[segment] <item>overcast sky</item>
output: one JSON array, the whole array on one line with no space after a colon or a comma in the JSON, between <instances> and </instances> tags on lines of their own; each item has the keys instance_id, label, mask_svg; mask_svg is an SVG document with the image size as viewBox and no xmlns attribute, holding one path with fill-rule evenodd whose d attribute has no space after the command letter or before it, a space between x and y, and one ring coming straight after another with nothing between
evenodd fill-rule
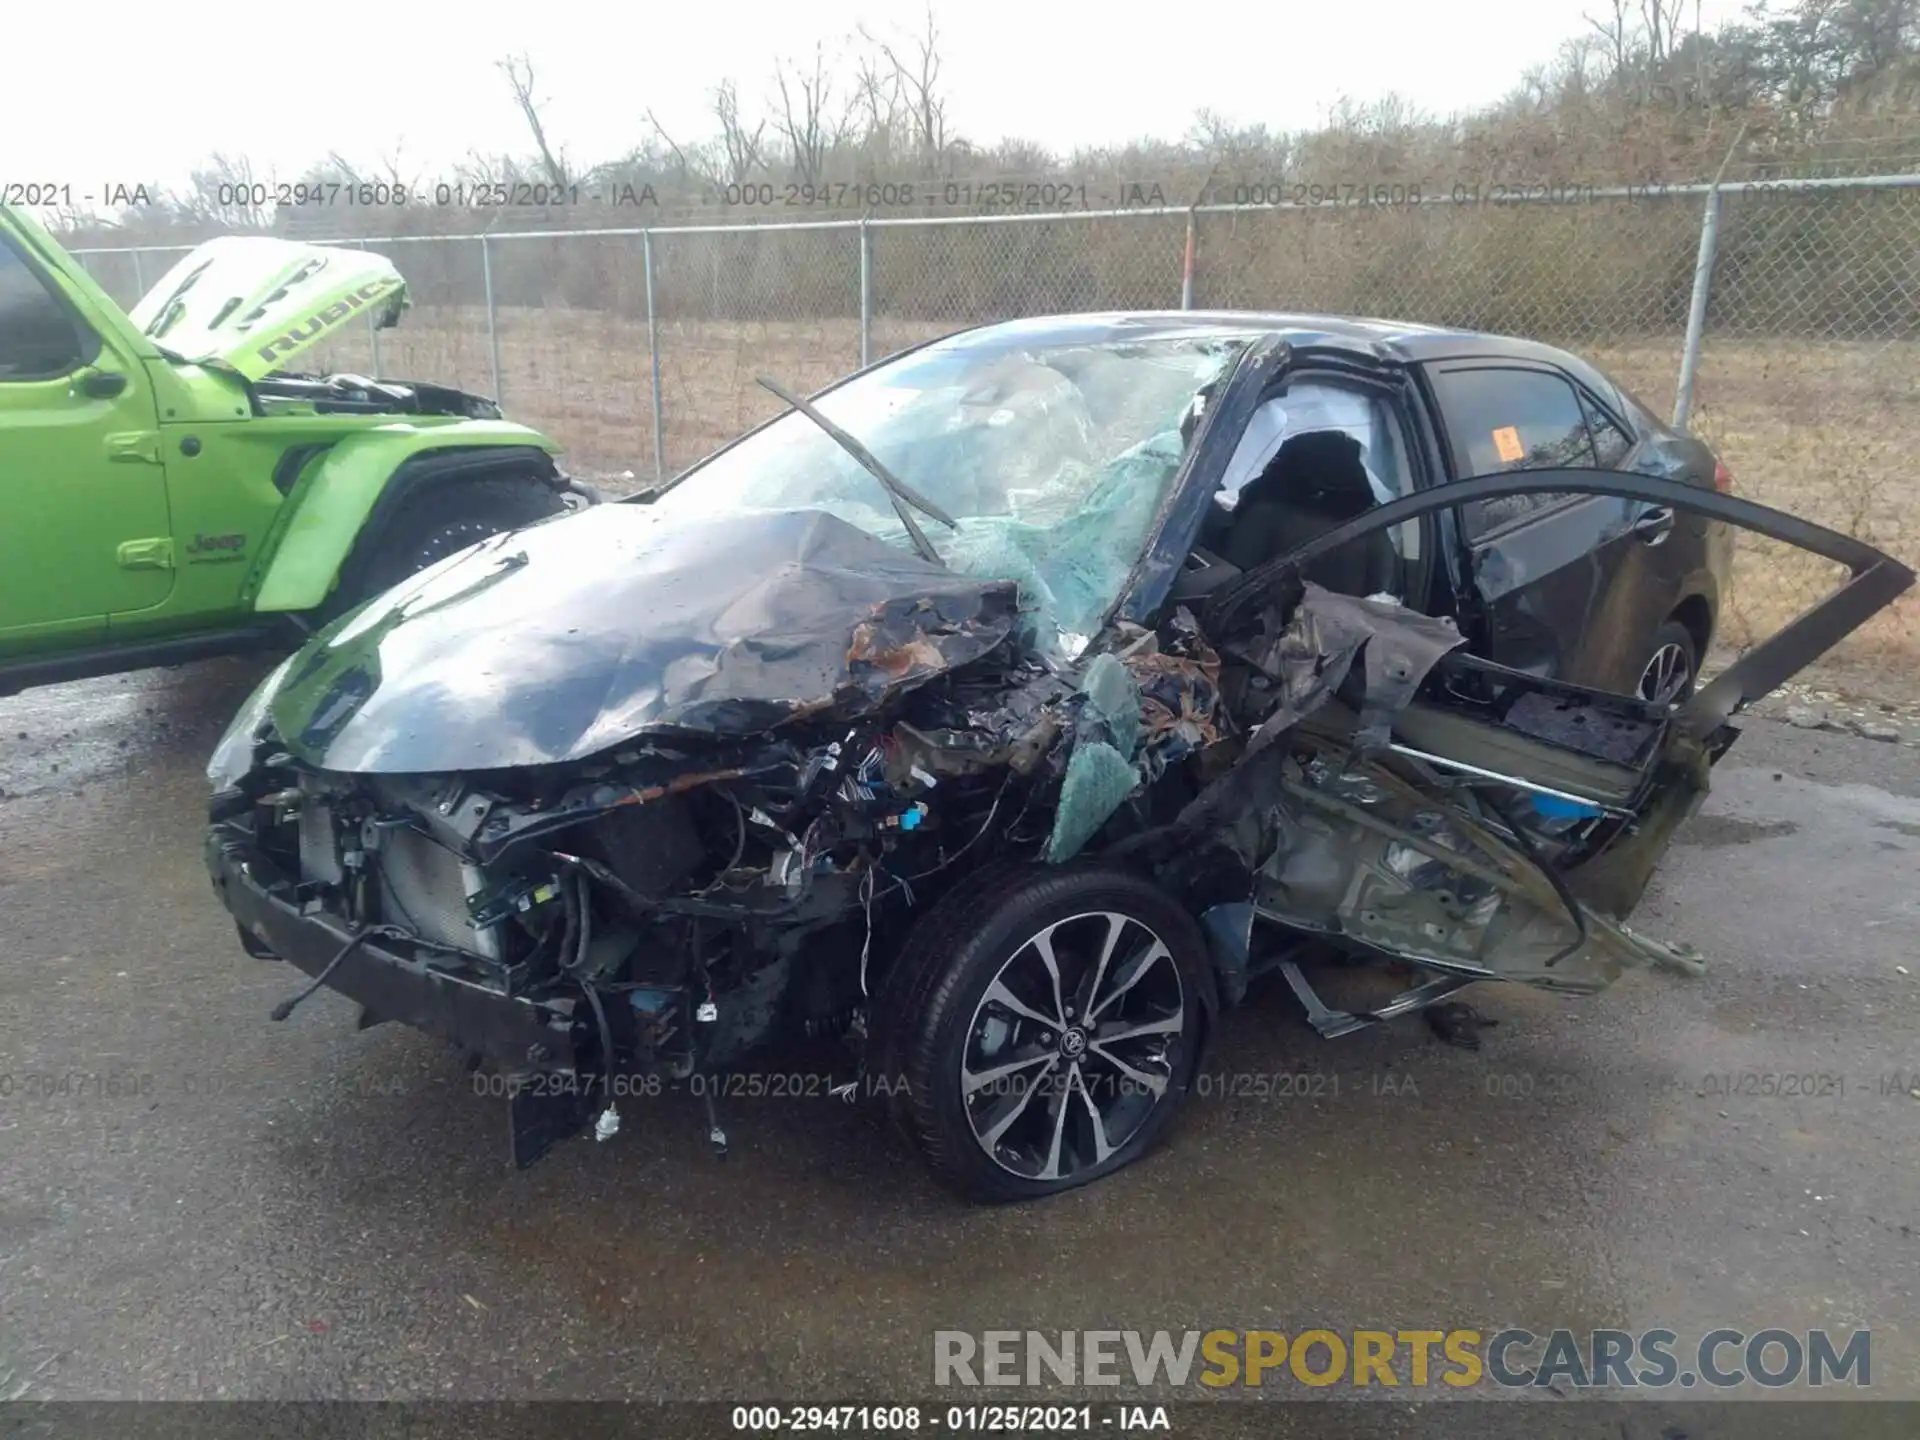
<instances>
[{"instance_id":1,"label":"overcast sky","mask_svg":"<svg viewBox=\"0 0 1920 1440\"><path fill-rule=\"evenodd\" d=\"M832 52L861 25L897 37L922 18L917 4L850 0L732 0L640 6L561 0L298 6L204 0L184 8L130 0L95 0L82 7L15 3L6 21L8 62L0 88L0 181L181 182L194 162L216 149L250 157L257 177L290 179L331 150L370 167L397 153L405 176L432 181L469 151L527 150L527 140L495 61L523 50L534 62L550 131L577 164L621 154L642 136L649 107L677 138L705 134L710 88L731 76L750 105L765 101L775 58L809 56L818 40ZM1032 0L934 0L954 132L982 143L1013 135L1061 149L1183 134L1199 107L1289 130L1314 123L1344 96L1366 101L1392 91L1439 115L1494 101L1605 7L1605 0L1542 0L1441 4L1428 0L1270 0L1199 5L1047 4ZM1699 0L1707 27L1738 15L1740 0Z\"/></svg>"}]
</instances>

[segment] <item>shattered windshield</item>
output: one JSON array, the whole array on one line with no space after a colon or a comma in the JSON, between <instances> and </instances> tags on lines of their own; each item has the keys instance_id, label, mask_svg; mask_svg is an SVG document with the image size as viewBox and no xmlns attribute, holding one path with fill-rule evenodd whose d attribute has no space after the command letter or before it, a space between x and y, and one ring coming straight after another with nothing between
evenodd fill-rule
<instances>
[{"instance_id":1,"label":"shattered windshield","mask_svg":"<svg viewBox=\"0 0 1920 1440\"><path fill-rule=\"evenodd\" d=\"M820 396L816 408L867 446L890 470L956 518L955 529L927 519L921 525L943 561L965 575L1016 580L1040 646L1073 654L1099 626L1148 540L1152 524L1185 454L1181 424L1199 391L1225 374L1252 336L1214 331L1041 342L1016 326L964 335L913 352ZM656 511L694 516L801 508L822 509L904 549L912 547L881 483L810 419L792 411L701 466L658 499Z\"/></svg>"}]
</instances>

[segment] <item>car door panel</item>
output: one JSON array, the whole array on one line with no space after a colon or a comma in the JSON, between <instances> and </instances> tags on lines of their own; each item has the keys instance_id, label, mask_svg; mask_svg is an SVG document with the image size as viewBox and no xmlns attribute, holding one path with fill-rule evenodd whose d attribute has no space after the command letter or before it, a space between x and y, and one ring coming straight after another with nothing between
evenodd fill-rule
<instances>
[{"instance_id":1,"label":"car door panel","mask_svg":"<svg viewBox=\"0 0 1920 1440\"><path fill-rule=\"evenodd\" d=\"M1465 507L1462 524L1470 589L1480 594L1483 653L1518 669L1616 689L1636 681L1648 641L1678 601L1686 545L1667 549L1673 522L1635 531L1649 506L1612 497L1559 498L1518 495ZM1611 468L1631 462L1632 439L1593 396L1556 368L1538 364L1467 361L1430 366L1429 381L1447 434L1456 475L1534 469L1547 465Z\"/></svg>"},{"instance_id":2,"label":"car door panel","mask_svg":"<svg viewBox=\"0 0 1920 1440\"><path fill-rule=\"evenodd\" d=\"M0 577L0 640L25 643L40 635L103 634L109 615L161 604L173 584L168 502L154 400L143 366L112 351L62 299L25 254L0 236Z\"/></svg>"},{"instance_id":3,"label":"car door panel","mask_svg":"<svg viewBox=\"0 0 1920 1440\"><path fill-rule=\"evenodd\" d=\"M1523 671L1616 690L1632 686L1647 638L1678 600L1679 576L1669 571L1660 552L1676 521L1672 507L1651 507L1614 497L1590 496L1555 505L1469 543L1471 581L1489 625L1487 656ZM1665 511L1666 529L1650 534L1646 528L1650 508Z\"/></svg>"},{"instance_id":4,"label":"car door panel","mask_svg":"<svg viewBox=\"0 0 1920 1440\"><path fill-rule=\"evenodd\" d=\"M1218 593L1203 611L1202 628L1229 663L1252 663L1266 681L1246 689L1247 756L1226 781L1249 807L1265 807L1262 842L1250 859L1254 907L1268 919L1384 952L1434 970L1580 992L1601 988L1629 965L1697 966L1697 958L1623 926L1678 828L1705 797L1710 769L1736 735L1724 722L1818 657L1913 586L1913 570L1864 543L1766 507L1670 478L1588 469L1554 469L1469 478L1391 503L1334 529ZM1601 498L1636 516L1655 506L1795 546L1843 566L1849 577L1827 598L1750 651L1679 707L1655 706L1596 687L1542 679L1463 653L1442 623L1388 604L1330 596L1297 578L1315 554L1439 509L1527 494ZM1430 782L1437 771L1477 789L1467 798ZM1377 679L1392 687L1386 727Z\"/></svg>"},{"instance_id":5,"label":"car door panel","mask_svg":"<svg viewBox=\"0 0 1920 1440\"><path fill-rule=\"evenodd\" d=\"M1610 496L1646 504L1664 504L1735 531L1743 529L1836 563L1849 572L1840 588L1749 651L1688 700L1678 714L1696 724L1716 724L1787 680L1913 586L1914 574L1909 567L1866 542L1756 502L1665 477L1586 469L1549 469L1478 476L1452 481L1380 507L1332 529L1221 590L1208 604L1209 625L1217 625L1268 600L1316 556L1382 528L1403 524L1440 510L1518 494Z\"/></svg>"}]
</instances>

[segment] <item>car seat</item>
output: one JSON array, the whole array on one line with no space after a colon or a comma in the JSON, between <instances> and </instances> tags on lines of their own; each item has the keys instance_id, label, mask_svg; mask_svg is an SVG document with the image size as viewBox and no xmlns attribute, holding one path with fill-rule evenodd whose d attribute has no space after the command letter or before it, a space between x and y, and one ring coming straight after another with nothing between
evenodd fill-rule
<instances>
[{"instance_id":1,"label":"car seat","mask_svg":"<svg viewBox=\"0 0 1920 1440\"><path fill-rule=\"evenodd\" d=\"M1229 530L1220 548L1220 557L1244 572L1275 559L1340 524L1364 513L1376 503L1357 438L1340 431L1314 431L1288 438L1261 474L1243 488ZM1315 559L1303 568L1303 576L1334 592L1362 596L1398 590L1399 560L1388 531L1379 531Z\"/></svg>"}]
</instances>

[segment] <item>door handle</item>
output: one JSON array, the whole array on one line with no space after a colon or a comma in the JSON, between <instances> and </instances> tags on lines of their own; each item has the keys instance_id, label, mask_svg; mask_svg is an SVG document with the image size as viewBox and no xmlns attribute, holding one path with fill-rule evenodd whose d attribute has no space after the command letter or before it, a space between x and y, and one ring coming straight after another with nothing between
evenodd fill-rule
<instances>
[{"instance_id":1,"label":"door handle","mask_svg":"<svg viewBox=\"0 0 1920 1440\"><path fill-rule=\"evenodd\" d=\"M168 537L156 537L122 542L117 548L116 557L119 566L126 569L147 569L170 570L174 568L173 541Z\"/></svg>"},{"instance_id":2,"label":"door handle","mask_svg":"<svg viewBox=\"0 0 1920 1440\"><path fill-rule=\"evenodd\" d=\"M1632 524L1631 529L1636 537L1649 546L1657 545L1663 542L1673 529L1675 521L1674 511L1670 507L1660 506L1649 510Z\"/></svg>"},{"instance_id":3,"label":"door handle","mask_svg":"<svg viewBox=\"0 0 1920 1440\"><path fill-rule=\"evenodd\" d=\"M162 464L158 433L147 431L112 432L103 438L109 461Z\"/></svg>"}]
</instances>

